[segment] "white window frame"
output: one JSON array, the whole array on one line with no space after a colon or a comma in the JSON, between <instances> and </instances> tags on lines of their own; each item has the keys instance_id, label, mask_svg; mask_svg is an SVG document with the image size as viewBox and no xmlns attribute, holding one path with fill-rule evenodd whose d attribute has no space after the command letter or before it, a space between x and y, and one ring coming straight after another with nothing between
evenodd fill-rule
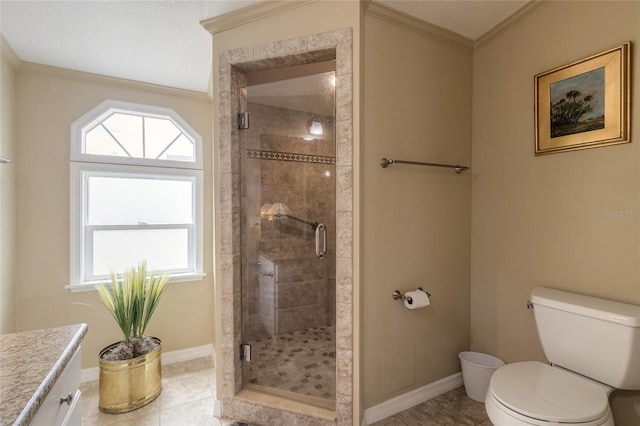
<instances>
[{"instance_id":1,"label":"white window frame","mask_svg":"<svg viewBox=\"0 0 640 426\"><path fill-rule=\"evenodd\" d=\"M171 272L169 282L175 282L201 280L205 275L203 271L203 182L202 159L202 139L175 111L165 108L108 100L102 103L74 122L71 127L70 198L70 283L66 288L72 291L85 291L94 290L96 284L104 281L87 274L87 267L84 262L91 259L91 253L87 253L91 244L92 229L172 229L187 228L189 233L189 270ZM88 177L103 176L155 179L188 180L193 181L193 224L155 225L87 226L87 187ZM87 129L93 128L96 124L115 112L143 115L148 117L169 118L194 141L195 162L189 162L96 155L83 153L84 136Z\"/></svg>"},{"instance_id":2,"label":"white window frame","mask_svg":"<svg viewBox=\"0 0 640 426\"><path fill-rule=\"evenodd\" d=\"M184 169L185 168L203 170L202 147L202 137L172 109L112 100L105 100L97 106L74 122L71 126L71 161L123 164L156 166L164 168L172 167ZM194 141L194 148L195 162L191 162L167 160L160 160L145 158L133 158L114 156L97 155L84 153L84 141L86 133L113 113L118 113L138 115L154 118L169 119L181 129Z\"/></svg>"}]
</instances>

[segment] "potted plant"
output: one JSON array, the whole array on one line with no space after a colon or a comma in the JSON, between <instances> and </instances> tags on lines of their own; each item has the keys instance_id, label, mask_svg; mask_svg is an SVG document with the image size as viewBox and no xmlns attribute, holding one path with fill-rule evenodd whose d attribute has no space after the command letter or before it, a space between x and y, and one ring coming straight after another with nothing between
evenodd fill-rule
<instances>
[{"instance_id":1,"label":"potted plant","mask_svg":"<svg viewBox=\"0 0 640 426\"><path fill-rule=\"evenodd\" d=\"M168 279L168 273L158 274L154 271L147 273L146 262L140 262L137 266L125 271L121 278L111 272L111 285L100 284L96 287L103 302L116 321L124 336L122 341L107 346L99 353L99 406L101 411L109 413L122 413L137 409L153 401L161 393L161 342L158 338L144 335L145 330L164 290Z\"/></svg>"}]
</instances>

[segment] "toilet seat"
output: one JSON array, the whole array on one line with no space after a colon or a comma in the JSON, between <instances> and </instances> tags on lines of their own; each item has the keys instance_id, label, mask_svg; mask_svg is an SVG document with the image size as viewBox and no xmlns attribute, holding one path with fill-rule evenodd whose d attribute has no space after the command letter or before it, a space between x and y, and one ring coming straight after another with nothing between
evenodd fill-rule
<instances>
[{"instance_id":1,"label":"toilet seat","mask_svg":"<svg viewBox=\"0 0 640 426\"><path fill-rule=\"evenodd\" d=\"M514 417L530 419L530 424L585 424L604 424L610 416L610 410L607 393L604 387L578 375L535 361L509 364L497 370L491 378L488 394L497 403L503 407L497 407L504 412L512 411Z\"/></svg>"}]
</instances>

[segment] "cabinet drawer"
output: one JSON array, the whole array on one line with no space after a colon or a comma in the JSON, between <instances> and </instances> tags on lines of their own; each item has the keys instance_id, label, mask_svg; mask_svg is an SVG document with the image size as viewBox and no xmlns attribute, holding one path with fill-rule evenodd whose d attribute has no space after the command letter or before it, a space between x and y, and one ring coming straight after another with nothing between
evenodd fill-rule
<instances>
[{"instance_id":1,"label":"cabinet drawer","mask_svg":"<svg viewBox=\"0 0 640 426\"><path fill-rule=\"evenodd\" d=\"M76 426L81 424L81 393L79 389L81 381L81 361L80 348L78 348L65 368L39 409L31 424L34 426L51 426L63 425ZM60 400L65 397L65 401Z\"/></svg>"}]
</instances>

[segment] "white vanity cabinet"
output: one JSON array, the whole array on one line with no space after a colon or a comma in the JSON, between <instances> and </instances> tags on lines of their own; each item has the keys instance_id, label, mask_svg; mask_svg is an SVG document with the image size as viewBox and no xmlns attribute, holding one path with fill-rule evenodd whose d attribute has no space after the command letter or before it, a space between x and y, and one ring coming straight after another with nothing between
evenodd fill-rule
<instances>
[{"instance_id":1,"label":"white vanity cabinet","mask_svg":"<svg viewBox=\"0 0 640 426\"><path fill-rule=\"evenodd\" d=\"M86 324L71 325L0 335L0 413L0 426L57 426L61 425L76 426L82 423L82 409L80 388L81 380L81 351L80 344L88 329Z\"/></svg>"},{"instance_id":2,"label":"white vanity cabinet","mask_svg":"<svg viewBox=\"0 0 640 426\"><path fill-rule=\"evenodd\" d=\"M82 424L82 411L80 384L81 384L81 349L78 348L65 368L56 381L53 387L41 405L30 424L34 426L77 426Z\"/></svg>"}]
</instances>

